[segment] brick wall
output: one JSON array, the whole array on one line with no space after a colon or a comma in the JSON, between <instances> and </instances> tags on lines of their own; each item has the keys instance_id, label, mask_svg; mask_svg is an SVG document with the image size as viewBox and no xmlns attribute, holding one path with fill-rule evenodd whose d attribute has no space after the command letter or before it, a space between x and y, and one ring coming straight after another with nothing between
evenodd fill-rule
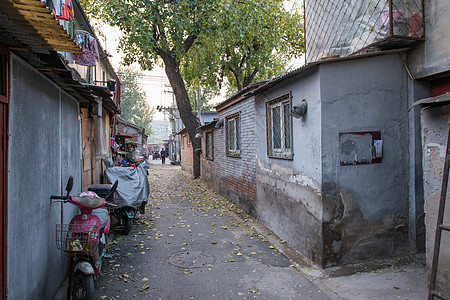
<instances>
[{"instance_id":1,"label":"brick wall","mask_svg":"<svg viewBox=\"0 0 450 300\"><path fill-rule=\"evenodd\" d=\"M214 130L214 156L212 161L205 158L206 153L204 139L202 141L202 171L201 175L203 180L222 195L235 203L241 208L251 215L256 216L255 204L256 198L256 168L255 149L256 145L255 124L255 115L254 98L250 97L218 112L219 114L219 119L223 119L230 115L240 112L240 133L241 147L240 157L231 157L226 155L226 125Z\"/></svg>"}]
</instances>

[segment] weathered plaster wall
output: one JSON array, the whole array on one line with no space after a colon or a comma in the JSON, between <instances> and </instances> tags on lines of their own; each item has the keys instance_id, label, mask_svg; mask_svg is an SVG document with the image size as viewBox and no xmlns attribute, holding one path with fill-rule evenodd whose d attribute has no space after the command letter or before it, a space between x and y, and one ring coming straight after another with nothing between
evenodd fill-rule
<instances>
[{"instance_id":1,"label":"weathered plaster wall","mask_svg":"<svg viewBox=\"0 0 450 300\"><path fill-rule=\"evenodd\" d=\"M256 146L257 182L257 215L260 221L289 243L294 248L318 263L322 264L322 217L323 211L321 197L321 186L322 176L321 161L321 114L319 73L317 69L300 75L286 82L280 84L261 94L256 96L256 133L257 141ZM293 105L300 103L302 99L307 99L308 103L307 115L300 119L292 118L293 148L294 155L292 160L269 158L267 154L266 119L266 102L292 90Z\"/></svg>"},{"instance_id":2,"label":"weathered plaster wall","mask_svg":"<svg viewBox=\"0 0 450 300\"><path fill-rule=\"evenodd\" d=\"M256 176L255 153L256 138L255 133L255 116L254 97L250 97L218 112L220 120L230 115L240 112L240 133L241 151L239 157L231 157L226 155L226 124L214 131L214 162L219 170L217 178L219 190L218 191L221 195L234 202L237 206L256 218L256 209L255 205L256 193L256 184L255 180Z\"/></svg>"},{"instance_id":3,"label":"weathered plaster wall","mask_svg":"<svg viewBox=\"0 0 450 300\"><path fill-rule=\"evenodd\" d=\"M418 45L410 52L409 63L414 78L420 78L444 72L450 71L450 38L448 32L450 25L450 8L449 1L435 0L425 1L425 42Z\"/></svg>"},{"instance_id":4,"label":"weathered plaster wall","mask_svg":"<svg viewBox=\"0 0 450 300\"><path fill-rule=\"evenodd\" d=\"M78 118L78 103L43 76L12 54L10 75L11 80L10 123L8 178L8 190L7 285L8 299L51 299L65 276L65 253L56 249L55 234L55 224L61 222L60 204L50 204L50 195L62 193L69 175L74 176L74 192L79 192L81 185L81 146L80 124ZM68 222L77 210L68 204L64 206L64 221Z\"/></svg>"},{"instance_id":5,"label":"weathered plaster wall","mask_svg":"<svg viewBox=\"0 0 450 300\"><path fill-rule=\"evenodd\" d=\"M399 56L394 54L325 64L320 66L322 111L322 159L324 219L323 233L324 237L324 265L328 266L396 255L408 247L408 105L408 97L407 76ZM339 133L380 131L383 142L383 154L382 163L340 166Z\"/></svg>"},{"instance_id":6,"label":"weathered plaster wall","mask_svg":"<svg viewBox=\"0 0 450 300\"><path fill-rule=\"evenodd\" d=\"M181 154L180 152L181 158L180 165L182 169L190 174L193 174L193 150L192 143L188 142L189 138L188 134L186 134L188 133L182 134L181 139Z\"/></svg>"},{"instance_id":7,"label":"weathered plaster wall","mask_svg":"<svg viewBox=\"0 0 450 300\"><path fill-rule=\"evenodd\" d=\"M446 153L447 137L450 120L450 106L444 106L424 109L421 111L422 119L423 162L423 172L425 204L425 222L427 230L426 237L426 250L427 266L428 272L431 268L434 246L441 188L445 157ZM450 234L444 231L442 235L438 271L437 281L439 290L446 294L450 294ZM450 225L450 204L449 206L450 193L447 193L447 203L444 218L444 224Z\"/></svg>"},{"instance_id":8,"label":"weathered plaster wall","mask_svg":"<svg viewBox=\"0 0 450 300\"><path fill-rule=\"evenodd\" d=\"M425 253L425 239L426 233L424 219L425 219L424 206L423 174L422 161L422 144L420 106L417 106L409 111L409 171L409 240L410 248L412 253ZM418 83L409 78L408 81L409 108L415 101L429 97L430 93L429 86Z\"/></svg>"},{"instance_id":9,"label":"weathered plaster wall","mask_svg":"<svg viewBox=\"0 0 450 300\"><path fill-rule=\"evenodd\" d=\"M89 115L87 108L81 108L81 125L82 141L81 145L82 151L82 190L87 190L89 186L94 185L95 181L96 172L95 171L97 166L96 164L95 153L94 138L95 134L94 121Z\"/></svg>"}]
</instances>

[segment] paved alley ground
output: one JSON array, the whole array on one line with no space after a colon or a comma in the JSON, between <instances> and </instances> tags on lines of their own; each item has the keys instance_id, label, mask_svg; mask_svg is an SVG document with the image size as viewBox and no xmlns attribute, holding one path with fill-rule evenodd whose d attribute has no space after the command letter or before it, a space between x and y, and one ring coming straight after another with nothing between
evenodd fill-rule
<instances>
[{"instance_id":1,"label":"paved alley ground","mask_svg":"<svg viewBox=\"0 0 450 300\"><path fill-rule=\"evenodd\" d=\"M96 299L288 299L337 299L329 297L330 291L318 287L290 262L288 258L269 243L267 238L257 233L253 227L247 223L248 217L222 198L204 187L199 180L194 180L177 166L153 162L149 171L150 193L149 204L145 215L140 215L128 236L111 236L108 253L113 256L103 264L102 275L96 287Z\"/></svg>"},{"instance_id":2,"label":"paved alley ground","mask_svg":"<svg viewBox=\"0 0 450 300\"><path fill-rule=\"evenodd\" d=\"M160 160L151 161L149 172L150 196L145 215L139 215L129 235L110 235L108 251L112 258L104 261L101 278L96 286L96 299L161 299L165 300L204 299L311 299L319 300L342 299L388 300L399 299L419 300L426 299L427 283L424 266L413 262L395 259L378 264L374 262L341 268L323 270L310 264L302 258L285 243L256 221L250 218L232 204L205 187L200 180L195 180L178 166L169 164L162 165Z\"/></svg>"}]
</instances>

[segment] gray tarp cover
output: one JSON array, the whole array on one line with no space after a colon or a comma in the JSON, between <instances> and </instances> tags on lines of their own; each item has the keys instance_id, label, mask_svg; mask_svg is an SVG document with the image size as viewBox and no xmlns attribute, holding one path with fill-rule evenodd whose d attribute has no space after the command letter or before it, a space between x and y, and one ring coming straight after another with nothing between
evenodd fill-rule
<instances>
[{"instance_id":1,"label":"gray tarp cover","mask_svg":"<svg viewBox=\"0 0 450 300\"><path fill-rule=\"evenodd\" d=\"M124 167L110 166L112 165L110 161L104 160L107 167L105 172L107 179L110 183L114 183L117 179L119 181L117 190L114 196L114 203L118 205L118 207L130 206L136 208L140 206L142 202L148 202L149 186L147 179L147 170L150 166L146 163L142 163L135 169L132 167Z\"/></svg>"}]
</instances>

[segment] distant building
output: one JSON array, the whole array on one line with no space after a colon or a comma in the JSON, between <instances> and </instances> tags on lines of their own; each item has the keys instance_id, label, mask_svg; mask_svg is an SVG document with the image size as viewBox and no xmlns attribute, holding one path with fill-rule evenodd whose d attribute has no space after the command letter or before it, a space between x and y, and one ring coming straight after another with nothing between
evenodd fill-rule
<instances>
[{"instance_id":1,"label":"distant building","mask_svg":"<svg viewBox=\"0 0 450 300\"><path fill-rule=\"evenodd\" d=\"M146 143L147 143L147 136L145 133L145 128L141 127L120 117L117 118L117 123L116 142L120 145L120 149L116 152L121 159L126 158L132 158L137 155L143 155Z\"/></svg>"},{"instance_id":2,"label":"distant building","mask_svg":"<svg viewBox=\"0 0 450 300\"><path fill-rule=\"evenodd\" d=\"M149 135L148 140L149 143L154 144L162 142L163 140L167 140L172 132L170 122L169 120L153 120L151 124L152 133Z\"/></svg>"},{"instance_id":3,"label":"distant building","mask_svg":"<svg viewBox=\"0 0 450 300\"><path fill-rule=\"evenodd\" d=\"M182 123L183 129L176 133L179 139L178 143L173 143L174 138L168 143L172 145L169 148L169 154L173 161L174 160L178 160L178 155L180 158L180 162L182 169L192 174L193 172L193 157L194 149L192 149L192 144L186 129ZM202 126L209 124L216 121L218 115L217 111L202 111L200 115L200 121ZM193 112L197 117L197 112ZM176 157L174 159L171 157Z\"/></svg>"}]
</instances>

